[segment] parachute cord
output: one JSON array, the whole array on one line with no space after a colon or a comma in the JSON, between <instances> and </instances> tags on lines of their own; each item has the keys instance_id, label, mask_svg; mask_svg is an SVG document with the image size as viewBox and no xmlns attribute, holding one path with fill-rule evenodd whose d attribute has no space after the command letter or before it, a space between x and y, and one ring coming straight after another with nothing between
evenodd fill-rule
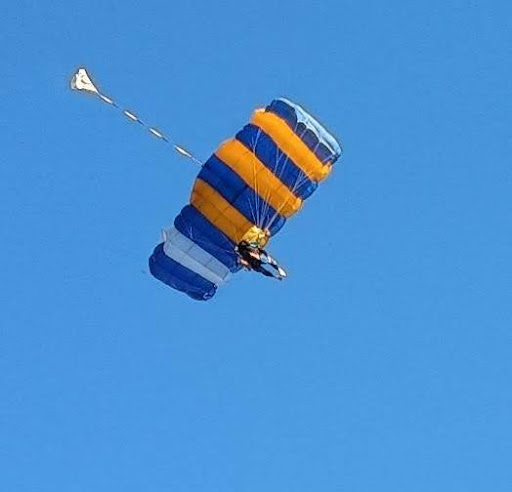
<instances>
[{"instance_id":1,"label":"parachute cord","mask_svg":"<svg viewBox=\"0 0 512 492\"><path fill-rule=\"evenodd\" d=\"M280 150L278 149L276 156L276 172L279 168L280 164L279 160L283 162L279 173L275 173L279 175L280 180L287 164L290 160L289 156ZM293 194L306 182L307 182L308 178L302 171L297 175L291 190ZM270 220L268 226L266 226L270 228L277 218L283 208L285 204L283 203L276 211L276 212ZM296 133L298 128L298 123L296 123L294 129ZM301 137L303 136L306 130L299 136Z\"/></svg>"},{"instance_id":2,"label":"parachute cord","mask_svg":"<svg viewBox=\"0 0 512 492\"><path fill-rule=\"evenodd\" d=\"M247 201L249 205L249 209L250 211L251 217L257 226L260 227L258 221L258 213L255 205L254 208L250 194L248 194L247 197Z\"/></svg>"},{"instance_id":3,"label":"parachute cord","mask_svg":"<svg viewBox=\"0 0 512 492\"><path fill-rule=\"evenodd\" d=\"M291 159L287 155L278 148L276 152L275 161L275 169L274 173L282 183L282 177L286 168L287 163ZM277 209L266 225L266 228L270 228L273 224L286 204L286 201ZM295 184L291 191L294 193L296 189ZM265 199L268 200L270 193L270 189L268 195ZM267 200L267 206L270 208L270 206Z\"/></svg>"},{"instance_id":4,"label":"parachute cord","mask_svg":"<svg viewBox=\"0 0 512 492\"><path fill-rule=\"evenodd\" d=\"M258 228L262 227L263 216L263 212L260 208L260 201L261 201L256 170L256 166L253 161L253 181L255 194L254 192L255 209L256 211L255 218L256 224ZM252 150L253 154L256 154L256 149L258 141L260 136L261 130L259 130L253 145Z\"/></svg>"},{"instance_id":5,"label":"parachute cord","mask_svg":"<svg viewBox=\"0 0 512 492\"><path fill-rule=\"evenodd\" d=\"M192 161L202 167L203 162L182 146L177 144L162 132L155 127L147 124L142 120L133 112L120 106L111 98L101 93L91 80L85 69L81 68L73 77L71 83L71 89L95 95L104 103L115 108L131 121L136 123L143 127L153 136L161 140L169 146L176 152L182 156Z\"/></svg>"},{"instance_id":6,"label":"parachute cord","mask_svg":"<svg viewBox=\"0 0 512 492\"><path fill-rule=\"evenodd\" d=\"M270 203L270 197L273 190L267 185L264 193L257 190L258 195L262 203L261 211L260 215L260 219L258 223L258 227L263 230L268 229L269 224L267 223L269 222L267 218L268 212L271 206ZM261 136L262 132L261 128L258 128L258 132L257 134L256 141L253 147L253 152L256 156L256 149L259 139Z\"/></svg>"}]
</instances>

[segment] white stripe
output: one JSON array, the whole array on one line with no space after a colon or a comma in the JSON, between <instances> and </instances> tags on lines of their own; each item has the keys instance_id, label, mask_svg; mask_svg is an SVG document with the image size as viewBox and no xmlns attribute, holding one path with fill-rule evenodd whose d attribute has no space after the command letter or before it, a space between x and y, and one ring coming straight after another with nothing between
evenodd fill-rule
<instances>
[{"instance_id":1,"label":"white stripe","mask_svg":"<svg viewBox=\"0 0 512 492\"><path fill-rule=\"evenodd\" d=\"M159 138L163 138L164 137L162 133L161 133L156 129L152 127L151 127L147 129L154 135Z\"/></svg>"},{"instance_id":2,"label":"white stripe","mask_svg":"<svg viewBox=\"0 0 512 492\"><path fill-rule=\"evenodd\" d=\"M107 97L102 94L98 93L98 96L105 102L112 105L114 104L114 101L111 99Z\"/></svg>"},{"instance_id":3,"label":"white stripe","mask_svg":"<svg viewBox=\"0 0 512 492\"><path fill-rule=\"evenodd\" d=\"M185 149L184 148L177 145L174 145L175 150L179 153L187 157L193 157L192 154L191 154Z\"/></svg>"},{"instance_id":4,"label":"white stripe","mask_svg":"<svg viewBox=\"0 0 512 492\"><path fill-rule=\"evenodd\" d=\"M213 256L181 233L173 227L164 231L165 242L164 247L165 254L185 267L213 283L217 285L223 285L228 281L231 274L228 268Z\"/></svg>"},{"instance_id":5,"label":"white stripe","mask_svg":"<svg viewBox=\"0 0 512 492\"><path fill-rule=\"evenodd\" d=\"M123 113L129 118L134 121L138 121L138 117L134 114L127 110L124 110Z\"/></svg>"}]
</instances>

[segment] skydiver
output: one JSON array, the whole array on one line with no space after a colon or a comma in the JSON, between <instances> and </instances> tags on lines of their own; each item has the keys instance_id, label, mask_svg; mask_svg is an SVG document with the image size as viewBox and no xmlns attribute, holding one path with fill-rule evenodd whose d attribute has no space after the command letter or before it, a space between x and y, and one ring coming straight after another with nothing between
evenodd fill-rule
<instances>
[{"instance_id":1,"label":"skydiver","mask_svg":"<svg viewBox=\"0 0 512 492\"><path fill-rule=\"evenodd\" d=\"M244 240L239 243L235 249L239 256L239 261L242 266L249 270L257 271L265 276L274 278L281 280L286 277L286 272L277 264L276 260L269 255L266 251L258 246L257 243L251 243ZM275 273L272 272L266 269L263 265L268 265L274 269Z\"/></svg>"}]
</instances>

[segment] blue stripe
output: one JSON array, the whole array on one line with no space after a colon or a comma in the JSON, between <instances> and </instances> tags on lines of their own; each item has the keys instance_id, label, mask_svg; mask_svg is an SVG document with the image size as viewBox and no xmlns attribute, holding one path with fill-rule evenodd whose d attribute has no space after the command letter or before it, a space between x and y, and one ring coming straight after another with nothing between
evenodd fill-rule
<instances>
[{"instance_id":1,"label":"blue stripe","mask_svg":"<svg viewBox=\"0 0 512 492\"><path fill-rule=\"evenodd\" d=\"M175 218L174 225L179 232L190 239L229 268L231 272L235 272L240 269L234 243L207 219L192 205L187 205L182 210L180 214Z\"/></svg>"},{"instance_id":2,"label":"blue stripe","mask_svg":"<svg viewBox=\"0 0 512 492\"><path fill-rule=\"evenodd\" d=\"M216 289L215 285L194 272L183 266L167 256L163 249L163 243L157 245L149 259L149 267L150 271L153 276L167 285L180 291L184 292L192 298L198 300L207 300L215 295Z\"/></svg>"},{"instance_id":3,"label":"blue stripe","mask_svg":"<svg viewBox=\"0 0 512 492\"><path fill-rule=\"evenodd\" d=\"M275 143L268 135L255 125L247 124L235 137L255 154L261 162L279 178L296 196L302 199L308 198L316 189L318 184L310 180L304 173Z\"/></svg>"},{"instance_id":4,"label":"blue stripe","mask_svg":"<svg viewBox=\"0 0 512 492\"><path fill-rule=\"evenodd\" d=\"M240 178L240 176L223 162L218 156L212 155L205 164L198 176L210 185L234 207L250 221L258 226L262 229L268 228L272 236L278 232L283 226L286 220L284 216L281 215Z\"/></svg>"},{"instance_id":5,"label":"blue stripe","mask_svg":"<svg viewBox=\"0 0 512 492\"><path fill-rule=\"evenodd\" d=\"M272 112L286 121L289 126L318 158L322 163L329 162L333 163L341 156L341 148L332 136L328 135L327 131L318 124L318 133L312 129L307 127L300 119L301 113L306 116L312 118L308 113L298 106L282 99L275 99L271 104L266 107L266 111ZM335 148L333 153L325 143L326 142L330 143Z\"/></svg>"}]
</instances>

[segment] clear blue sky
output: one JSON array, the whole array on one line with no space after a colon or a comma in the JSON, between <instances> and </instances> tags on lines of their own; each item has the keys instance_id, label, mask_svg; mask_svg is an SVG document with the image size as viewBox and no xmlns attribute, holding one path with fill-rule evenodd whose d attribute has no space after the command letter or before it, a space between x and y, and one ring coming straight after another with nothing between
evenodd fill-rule
<instances>
[{"instance_id":1,"label":"clear blue sky","mask_svg":"<svg viewBox=\"0 0 512 492\"><path fill-rule=\"evenodd\" d=\"M0 243L0 490L8 492L388 492L509 492L512 488L512 306L511 82L512 8L507 1L301 1L145 2L133 1L39 2L22 0L3 4L0 17L1 115L0 199L2 239ZM68 79L81 64L89 68L104 91L205 158L246 122L253 108L282 95L299 102L320 118L344 142L345 154L332 176L272 243L270 249L290 271L290 278L280 284L242 272L209 303L197 303L155 281L147 272L147 259L161 232L186 202L197 169L99 102L68 90Z\"/></svg>"}]
</instances>

